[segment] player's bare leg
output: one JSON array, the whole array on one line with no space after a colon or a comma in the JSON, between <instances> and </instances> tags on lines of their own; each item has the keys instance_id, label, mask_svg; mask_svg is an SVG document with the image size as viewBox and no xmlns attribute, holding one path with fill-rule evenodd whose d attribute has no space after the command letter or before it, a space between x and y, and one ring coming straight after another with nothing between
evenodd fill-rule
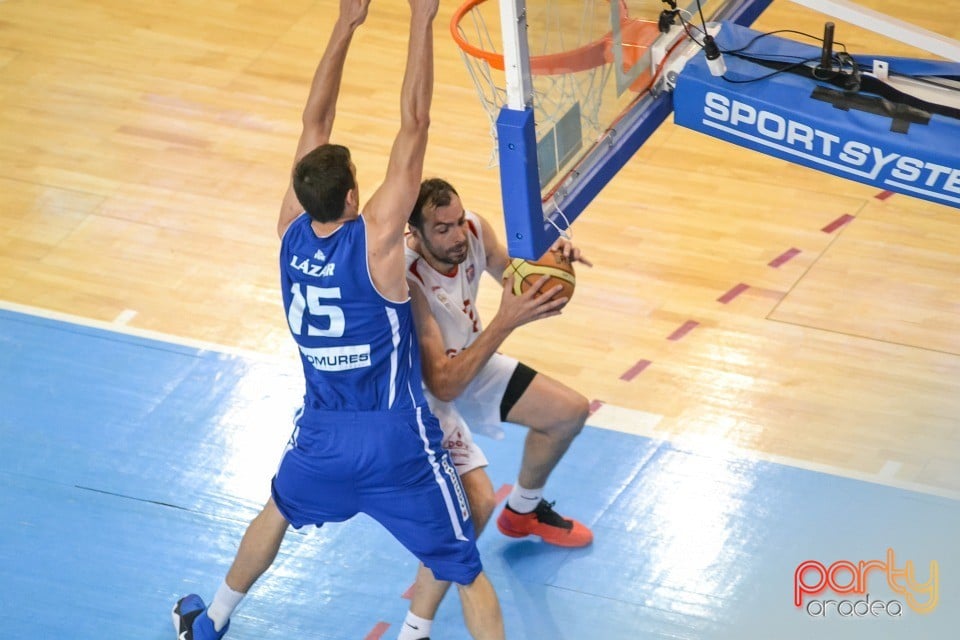
<instances>
[{"instance_id":1,"label":"player's bare leg","mask_svg":"<svg viewBox=\"0 0 960 640\"><path fill-rule=\"evenodd\" d=\"M193 593L179 600L173 610L174 625L181 637L195 637L222 638L229 627L230 616L259 577L271 566L279 550L289 524L279 511L271 496L262 510L248 526L231 567L209 606L205 606L201 598Z\"/></svg>"},{"instance_id":2,"label":"player's bare leg","mask_svg":"<svg viewBox=\"0 0 960 640\"><path fill-rule=\"evenodd\" d=\"M402 627L398 640L417 639L429 637L430 627L442 600L451 586L450 582L437 580L430 569L421 564L419 568L414 586L409 613ZM484 468L480 467L469 471L460 478L468 499L475 532L478 537L488 522L496 506L496 499L492 484Z\"/></svg>"},{"instance_id":3,"label":"player's bare leg","mask_svg":"<svg viewBox=\"0 0 960 640\"><path fill-rule=\"evenodd\" d=\"M458 589L461 600L465 623L472 637L477 640L503 640L505 636L501 610L494 589L485 574L481 572L471 585L458 585Z\"/></svg>"},{"instance_id":4,"label":"player's bare leg","mask_svg":"<svg viewBox=\"0 0 960 640\"><path fill-rule=\"evenodd\" d=\"M498 519L498 528L506 535L521 537L532 534L539 535L544 541L561 546L579 547L592 543L592 532L578 521L563 518L553 510L551 504L542 499L543 489L551 473L583 427L589 412L589 402L585 397L548 376L538 373L507 415L507 420L528 427L518 481L506 507Z\"/></svg>"},{"instance_id":5,"label":"player's bare leg","mask_svg":"<svg viewBox=\"0 0 960 640\"><path fill-rule=\"evenodd\" d=\"M237 592L246 593L254 583L271 565L276 557L288 526L286 519L280 513L271 496L263 509L249 525L242 539L235 559L226 577L227 584Z\"/></svg>"},{"instance_id":6,"label":"player's bare leg","mask_svg":"<svg viewBox=\"0 0 960 640\"><path fill-rule=\"evenodd\" d=\"M526 437L518 482L525 487L544 487L549 476L572 442L582 429L589 414L589 401L582 395L544 374L538 373L507 415L507 420L528 427L529 431Z\"/></svg>"}]
</instances>

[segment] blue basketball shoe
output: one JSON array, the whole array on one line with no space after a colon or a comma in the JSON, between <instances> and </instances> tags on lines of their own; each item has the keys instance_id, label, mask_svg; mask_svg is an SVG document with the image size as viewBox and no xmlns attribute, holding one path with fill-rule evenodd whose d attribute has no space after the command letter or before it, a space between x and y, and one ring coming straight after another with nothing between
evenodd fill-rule
<instances>
[{"instance_id":1,"label":"blue basketball shoe","mask_svg":"<svg viewBox=\"0 0 960 640\"><path fill-rule=\"evenodd\" d=\"M229 620L219 632L215 630L214 623L206 613L206 607L201 597L195 594L189 594L178 601L172 612L173 623L178 635L176 640L220 640L226 633L229 627Z\"/></svg>"}]
</instances>

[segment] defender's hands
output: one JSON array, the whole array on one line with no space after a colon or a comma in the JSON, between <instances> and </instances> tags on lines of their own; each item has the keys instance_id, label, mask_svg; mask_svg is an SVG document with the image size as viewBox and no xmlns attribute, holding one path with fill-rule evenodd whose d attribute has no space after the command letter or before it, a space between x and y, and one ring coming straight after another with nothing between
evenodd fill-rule
<instances>
[{"instance_id":1,"label":"defender's hands","mask_svg":"<svg viewBox=\"0 0 960 640\"><path fill-rule=\"evenodd\" d=\"M340 0L340 19L346 22L350 27L355 29L365 21L371 0Z\"/></svg>"},{"instance_id":2,"label":"defender's hands","mask_svg":"<svg viewBox=\"0 0 960 640\"><path fill-rule=\"evenodd\" d=\"M553 316L559 315L563 306L567 303L568 298L559 296L562 287L558 285L542 290L545 285L550 278L546 275L542 276L521 295L513 294L511 276L505 279L499 308L493 322L501 323L506 328L511 330L533 321Z\"/></svg>"},{"instance_id":3,"label":"defender's hands","mask_svg":"<svg viewBox=\"0 0 960 640\"><path fill-rule=\"evenodd\" d=\"M579 262L589 267L593 266L592 262L585 258L582 254L581 250L573 245L568 239L563 238L559 238L551 247L550 251L558 250L571 262Z\"/></svg>"}]
</instances>

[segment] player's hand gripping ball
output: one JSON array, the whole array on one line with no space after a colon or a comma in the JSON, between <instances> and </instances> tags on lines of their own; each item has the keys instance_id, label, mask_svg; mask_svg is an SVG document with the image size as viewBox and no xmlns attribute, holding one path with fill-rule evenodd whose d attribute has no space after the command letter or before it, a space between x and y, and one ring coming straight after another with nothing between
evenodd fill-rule
<instances>
[{"instance_id":1,"label":"player's hand gripping ball","mask_svg":"<svg viewBox=\"0 0 960 640\"><path fill-rule=\"evenodd\" d=\"M518 295L524 292L538 280L543 275L549 276L549 280L541 287L540 292L546 292L558 285L562 285L562 290L554 297L561 297L572 298L575 288L576 281L574 269L572 262L564 256L562 251L558 249L549 251L537 261L533 261L517 258L511 260L504 274L505 279L513 275L512 289L514 294Z\"/></svg>"}]
</instances>

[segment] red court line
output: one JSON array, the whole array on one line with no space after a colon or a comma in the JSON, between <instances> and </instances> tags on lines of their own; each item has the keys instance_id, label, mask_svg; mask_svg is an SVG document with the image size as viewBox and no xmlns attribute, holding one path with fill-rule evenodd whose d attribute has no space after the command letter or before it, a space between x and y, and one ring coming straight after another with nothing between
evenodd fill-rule
<instances>
[{"instance_id":1,"label":"red court line","mask_svg":"<svg viewBox=\"0 0 960 640\"><path fill-rule=\"evenodd\" d=\"M885 200L894 195L894 192L887 190L885 190L878 193L874 198L881 200Z\"/></svg>"},{"instance_id":2,"label":"red court line","mask_svg":"<svg viewBox=\"0 0 960 640\"><path fill-rule=\"evenodd\" d=\"M383 622L378 622L370 632L365 636L364 640L380 640L389 627L389 623Z\"/></svg>"},{"instance_id":3,"label":"red court line","mask_svg":"<svg viewBox=\"0 0 960 640\"><path fill-rule=\"evenodd\" d=\"M849 214L844 214L837 219L821 229L825 233L831 233L850 222L855 217Z\"/></svg>"},{"instance_id":4,"label":"red court line","mask_svg":"<svg viewBox=\"0 0 960 640\"><path fill-rule=\"evenodd\" d=\"M620 376L620 380L629 381L638 375L652 363L648 360L640 360L627 371Z\"/></svg>"},{"instance_id":5,"label":"red court line","mask_svg":"<svg viewBox=\"0 0 960 640\"><path fill-rule=\"evenodd\" d=\"M415 583L413 583L401 594L401 598L408 600L412 600L413 595L415 590Z\"/></svg>"},{"instance_id":6,"label":"red court line","mask_svg":"<svg viewBox=\"0 0 960 640\"><path fill-rule=\"evenodd\" d=\"M511 484L504 484L496 491L495 496L496 503L498 504L508 497L511 492L513 487Z\"/></svg>"},{"instance_id":7,"label":"red court line","mask_svg":"<svg viewBox=\"0 0 960 640\"><path fill-rule=\"evenodd\" d=\"M589 411L588 415L591 415L597 411L604 404L602 400L594 400L590 401L589 406Z\"/></svg>"},{"instance_id":8,"label":"red court line","mask_svg":"<svg viewBox=\"0 0 960 640\"><path fill-rule=\"evenodd\" d=\"M723 304L727 304L749 288L748 284L740 283L732 288L726 293L717 299L717 301Z\"/></svg>"},{"instance_id":9,"label":"red court line","mask_svg":"<svg viewBox=\"0 0 960 640\"><path fill-rule=\"evenodd\" d=\"M699 325L698 321L689 320L671 334L667 339L673 341L677 341L683 338L687 334Z\"/></svg>"},{"instance_id":10,"label":"red court line","mask_svg":"<svg viewBox=\"0 0 960 640\"><path fill-rule=\"evenodd\" d=\"M795 248L791 248L767 264L769 267L778 268L782 265L801 253L801 250Z\"/></svg>"}]
</instances>

